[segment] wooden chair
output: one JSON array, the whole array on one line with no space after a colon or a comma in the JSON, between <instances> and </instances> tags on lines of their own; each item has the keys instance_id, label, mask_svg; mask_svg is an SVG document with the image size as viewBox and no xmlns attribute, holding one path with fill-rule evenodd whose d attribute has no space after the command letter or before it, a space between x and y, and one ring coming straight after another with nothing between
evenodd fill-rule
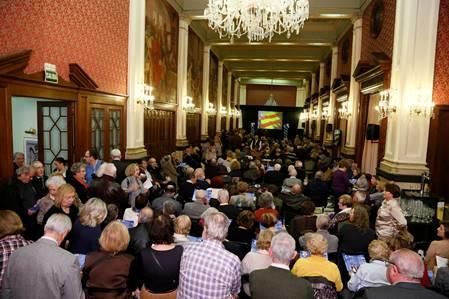
<instances>
[{"instance_id":1,"label":"wooden chair","mask_svg":"<svg viewBox=\"0 0 449 299\"><path fill-rule=\"evenodd\" d=\"M152 293L148 290L145 288L143 286L140 292L140 299L176 299L177 295L177 290L172 291L167 293Z\"/></svg>"}]
</instances>

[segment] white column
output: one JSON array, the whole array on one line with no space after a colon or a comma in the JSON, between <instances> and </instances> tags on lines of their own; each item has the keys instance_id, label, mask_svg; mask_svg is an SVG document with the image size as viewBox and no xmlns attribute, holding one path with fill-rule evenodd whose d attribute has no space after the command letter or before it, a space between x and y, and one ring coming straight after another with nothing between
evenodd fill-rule
<instances>
[{"instance_id":1,"label":"white column","mask_svg":"<svg viewBox=\"0 0 449 299\"><path fill-rule=\"evenodd\" d=\"M435 57L437 28L439 12L439 0L432 1L420 0L397 0L396 8L391 84L390 88L393 92L393 101L398 107L397 112L388 119L388 124L385 157L381 163L380 169L391 174L414 175L421 175L423 171L427 171L426 161L429 127L429 118L409 116L409 107L418 97L427 102L432 101L432 97Z\"/></svg>"},{"instance_id":2,"label":"white column","mask_svg":"<svg viewBox=\"0 0 449 299\"><path fill-rule=\"evenodd\" d=\"M360 88L359 84L352 75L353 75L355 68L356 68L361 56L362 32L362 18L358 18L353 20L353 40L352 51L351 72L350 89L348 99L348 107L351 112L351 115L348 120L347 136L345 145L344 149L344 153L348 155L355 155L355 147L357 128L358 114L360 98Z\"/></svg>"},{"instance_id":3,"label":"white column","mask_svg":"<svg viewBox=\"0 0 449 299\"><path fill-rule=\"evenodd\" d=\"M332 85L337 76L338 60L338 48L339 47L336 46L332 47L332 55L331 68L331 72L330 85ZM336 104L336 95L330 90L329 111L328 109L330 116L327 123L332 124L334 123L334 116Z\"/></svg>"},{"instance_id":4,"label":"white column","mask_svg":"<svg viewBox=\"0 0 449 299\"><path fill-rule=\"evenodd\" d=\"M208 115L207 111L209 104L209 80L210 58L210 46L206 45L203 49L203 69L202 92L202 100L203 98L202 104L201 127L201 140L206 141L208 138Z\"/></svg>"},{"instance_id":5,"label":"white column","mask_svg":"<svg viewBox=\"0 0 449 299\"><path fill-rule=\"evenodd\" d=\"M236 108L235 108L238 104L239 99L238 95L239 89L239 83L238 79L235 79L234 82L234 108L236 112ZM238 123L237 120L238 118L236 114L234 112L233 119L233 127L234 129L237 128Z\"/></svg>"},{"instance_id":6,"label":"white column","mask_svg":"<svg viewBox=\"0 0 449 299\"><path fill-rule=\"evenodd\" d=\"M190 20L184 16L180 16L179 21L178 49L177 77L177 97L176 130L176 147L183 147L189 145L186 137L186 113L183 108L187 94L187 68L188 46L188 31Z\"/></svg>"},{"instance_id":7,"label":"white column","mask_svg":"<svg viewBox=\"0 0 449 299\"><path fill-rule=\"evenodd\" d=\"M246 105L246 86L247 85L243 84L241 86L240 84L239 101L240 105ZM239 120L239 128L243 128L243 115L240 115Z\"/></svg>"},{"instance_id":8,"label":"white column","mask_svg":"<svg viewBox=\"0 0 449 299\"><path fill-rule=\"evenodd\" d=\"M322 104L322 100L319 94L317 108L318 113L318 117L316 123L317 123L316 128L315 137L318 141L320 139L321 125ZM321 62L320 65L319 82L319 86L318 91L319 91L324 87L325 75L325 66L326 66L324 62Z\"/></svg>"},{"instance_id":9,"label":"white column","mask_svg":"<svg viewBox=\"0 0 449 299\"><path fill-rule=\"evenodd\" d=\"M304 79L305 93L305 97L306 99L311 96L310 81L311 80Z\"/></svg>"},{"instance_id":10,"label":"white column","mask_svg":"<svg viewBox=\"0 0 449 299\"><path fill-rule=\"evenodd\" d=\"M129 7L129 26L128 49L128 93L129 97L127 103L127 124L126 128L127 132L126 149L126 159L136 159L146 156L147 152L144 146L144 107L136 103L137 97L139 97L141 88L144 82L145 32L145 1L131 1Z\"/></svg>"},{"instance_id":11,"label":"white column","mask_svg":"<svg viewBox=\"0 0 449 299\"><path fill-rule=\"evenodd\" d=\"M311 91L311 95L315 94L317 91L316 77L317 75L316 73L312 73Z\"/></svg>"},{"instance_id":12,"label":"white column","mask_svg":"<svg viewBox=\"0 0 449 299\"><path fill-rule=\"evenodd\" d=\"M217 94L217 104L216 111L217 109L216 118L216 132L221 132L221 119L222 115L221 111L222 103L223 75L223 61L219 61L218 66L218 75Z\"/></svg>"},{"instance_id":13,"label":"white column","mask_svg":"<svg viewBox=\"0 0 449 299\"><path fill-rule=\"evenodd\" d=\"M226 130L229 131L230 127L230 122L231 118L230 114L231 110L231 105L232 79L232 72L228 71L227 76L227 97L226 102L227 100L227 105L226 126Z\"/></svg>"},{"instance_id":14,"label":"white column","mask_svg":"<svg viewBox=\"0 0 449 299\"><path fill-rule=\"evenodd\" d=\"M303 85L297 87L296 98L296 107L303 107L305 102L306 96L306 92L305 87L303 82ZM302 128L302 124L301 120L298 120L298 125L297 127L298 129ZM300 116L299 114L298 117Z\"/></svg>"}]
</instances>

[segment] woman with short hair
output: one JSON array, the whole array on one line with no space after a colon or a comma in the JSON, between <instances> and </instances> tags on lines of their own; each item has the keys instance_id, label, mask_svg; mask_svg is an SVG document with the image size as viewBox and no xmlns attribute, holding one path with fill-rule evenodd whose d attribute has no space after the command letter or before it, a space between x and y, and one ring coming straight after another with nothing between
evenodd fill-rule
<instances>
[{"instance_id":1,"label":"woman with short hair","mask_svg":"<svg viewBox=\"0 0 449 299\"><path fill-rule=\"evenodd\" d=\"M70 169L70 175L67 176L67 182L71 184L75 189L81 202L84 203L87 201L87 191L88 185L86 181L86 164L78 162L72 165Z\"/></svg>"},{"instance_id":2,"label":"woman with short hair","mask_svg":"<svg viewBox=\"0 0 449 299\"><path fill-rule=\"evenodd\" d=\"M180 264L183 251L183 247L175 245L173 236L174 232L174 225L172 220L163 214L154 219L150 232L150 238L152 241L152 246L144 249L138 254L132 265L132 278L133 288L140 288L144 286L146 290L152 293L162 293L175 292L178 286L179 280Z\"/></svg>"},{"instance_id":3,"label":"woman with short hair","mask_svg":"<svg viewBox=\"0 0 449 299\"><path fill-rule=\"evenodd\" d=\"M28 245L32 243L32 241L25 240L22 235L25 229L21 220L19 216L14 212L10 210L0 210L0 290L2 285L2 279L8 263L9 258L14 251L19 248Z\"/></svg>"},{"instance_id":4,"label":"woman with short hair","mask_svg":"<svg viewBox=\"0 0 449 299\"><path fill-rule=\"evenodd\" d=\"M71 220L73 225L78 216L79 209L75 204L76 196L76 192L73 186L69 184L62 184L58 189L56 193L55 198L54 205L48 210L43 219L42 223L44 226L50 216L57 213L61 213L67 215Z\"/></svg>"},{"instance_id":5,"label":"woman with short hair","mask_svg":"<svg viewBox=\"0 0 449 299\"><path fill-rule=\"evenodd\" d=\"M328 246L328 241L324 236L318 233L311 233L307 239L307 248L311 255L306 258L299 258L292 269L293 274L299 277L322 277L334 284L337 292L340 292L343 288L343 284L341 279L340 272L336 264L331 262L324 256L327 252Z\"/></svg>"},{"instance_id":6,"label":"woman with short hair","mask_svg":"<svg viewBox=\"0 0 449 299\"><path fill-rule=\"evenodd\" d=\"M37 214L37 223L42 226L44 216L48 211L54 204L56 194L59 187L66 183L63 177L59 175L55 175L48 178L45 184L48 190L48 194L43 197L39 199L37 203L39 210Z\"/></svg>"},{"instance_id":7,"label":"woman with short hair","mask_svg":"<svg viewBox=\"0 0 449 299\"><path fill-rule=\"evenodd\" d=\"M367 210L364 206L360 205L355 205L351 210L350 214L349 223L344 223L339 231L340 251L344 253L355 254L368 254L368 246L370 242L376 239L376 235L374 231L369 227L369 216Z\"/></svg>"},{"instance_id":8,"label":"woman with short hair","mask_svg":"<svg viewBox=\"0 0 449 299\"><path fill-rule=\"evenodd\" d=\"M399 232L399 231L407 226L407 221L405 218L402 210L397 199L400 198L400 187L393 183L385 183L384 199L377 213L375 228L378 238L382 240L386 240L392 237Z\"/></svg>"},{"instance_id":9,"label":"woman with short hair","mask_svg":"<svg viewBox=\"0 0 449 299\"><path fill-rule=\"evenodd\" d=\"M179 215L181 216L176 217L174 221L174 243L177 245L182 245L186 244L191 240L187 239L190 232L192 224L190 218L186 215Z\"/></svg>"},{"instance_id":10,"label":"woman with short hair","mask_svg":"<svg viewBox=\"0 0 449 299\"><path fill-rule=\"evenodd\" d=\"M128 165L125 171L126 178L122 181L121 186L123 190L127 193L128 197L128 203L133 209L135 206L135 201L136 197L147 192L148 190L144 188L142 181L140 179L140 169L137 163L132 163Z\"/></svg>"},{"instance_id":11,"label":"woman with short hair","mask_svg":"<svg viewBox=\"0 0 449 299\"><path fill-rule=\"evenodd\" d=\"M130 267L133 257L124 253L128 246L130 239L128 230L123 224L118 221L113 221L107 225L101 234L99 241L101 250L89 253L86 257L83 272L83 281L86 281L85 285L87 292L87 298L92 299L96 298L109 299L122 299L129 298L131 292L128 283L128 278L130 271Z\"/></svg>"},{"instance_id":12,"label":"woman with short hair","mask_svg":"<svg viewBox=\"0 0 449 299\"><path fill-rule=\"evenodd\" d=\"M76 220L71 231L71 236L68 249L73 253L82 254L86 254L99 249L99 245L98 241L101 235L101 224L107 216L107 208L105 203L100 198L90 198L80 211L79 219Z\"/></svg>"}]
</instances>

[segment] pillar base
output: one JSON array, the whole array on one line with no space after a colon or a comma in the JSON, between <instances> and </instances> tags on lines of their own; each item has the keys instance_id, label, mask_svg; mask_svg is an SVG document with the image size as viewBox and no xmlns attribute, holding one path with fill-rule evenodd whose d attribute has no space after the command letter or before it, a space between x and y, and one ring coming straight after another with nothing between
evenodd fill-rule
<instances>
[{"instance_id":1,"label":"pillar base","mask_svg":"<svg viewBox=\"0 0 449 299\"><path fill-rule=\"evenodd\" d=\"M183 139L177 139L176 142L176 150L183 150L189 146L189 143L187 139L185 138L181 138Z\"/></svg>"},{"instance_id":2,"label":"pillar base","mask_svg":"<svg viewBox=\"0 0 449 299\"><path fill-rule=\"evenodd\" d=\"M206 141L209 139L209 135L205 134L206 135L201 135L201 141L205 142Z\"/></svg>"},{"instance_id":3,"label":"pillar base","mask_svg":"<svg viewBox=\"0 0 449 299\"><path fill-rule=\"evenodd\" d=\"M380 167L376 169L376 173L385 180L392 181L396 182L402 189L419 190L420 188L421 176L424 172L428 172L429 168L422 164L412 163L401 163L390 161L385 159L380 163Z\"/></svg>"},{"instance_id":4,"label":"pillar base","mask_svg":"<svg viewBox=\"0 0 449 299\"><path fill-rule=\"evenodd\" d=\"M350 159L354 159L355 157L355 147L345 145L341 152L341 153L345 158Z\"/></svg>"},{"instance_id":5,"label":"pillar base","mask_svg":"<svg viewBox=\"0 0 449 299\"><path fill-rule=\"evenodd\" d=\"M125 157L126 160L133 160L141 158L148 156L148 154L146 149L144 146L140 146L140 147L131 148L127 148L126 150Z\"/></svg>"}]
</instances>

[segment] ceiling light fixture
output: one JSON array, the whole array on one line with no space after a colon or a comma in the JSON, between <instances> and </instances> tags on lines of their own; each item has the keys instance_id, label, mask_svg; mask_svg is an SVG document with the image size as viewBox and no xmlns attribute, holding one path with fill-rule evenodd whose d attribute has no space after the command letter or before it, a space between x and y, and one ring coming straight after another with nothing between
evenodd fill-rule
<instances>
[{"instance_id":1,"label":"ceiling light fixture","mask_svg":"<svg viewBox=\"0 0 449 299\"><path fill-rule=\"evenodd\" d=\"M220 37L230 37L232 42L234 37L239 38L246 34L250 42L265 40L267 37L270 43L274 34L281 34L286 32L288 39L292 33L299 34L300 29L304 26L304 22L309 18L309 0L208 0L207 8L204 11L204 15L208 20L210 28L218 32Z\"/></svg>"}]
</instances>

